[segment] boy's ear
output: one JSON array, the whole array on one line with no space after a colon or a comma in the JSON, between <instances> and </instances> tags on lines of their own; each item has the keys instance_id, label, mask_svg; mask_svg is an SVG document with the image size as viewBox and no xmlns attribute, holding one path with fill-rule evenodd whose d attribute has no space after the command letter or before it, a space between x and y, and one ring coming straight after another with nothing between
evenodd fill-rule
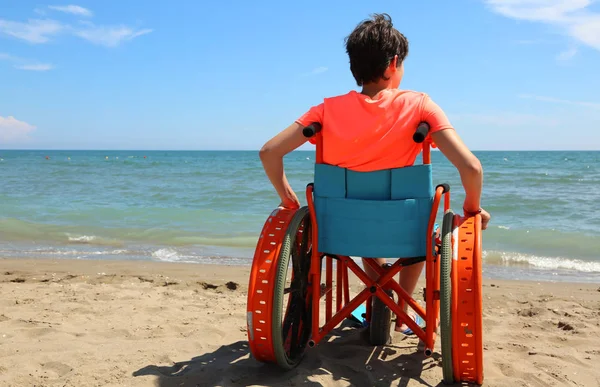
<instances>
[{"instance_id":1,"label":"boy's ear","mask_svg":"<svg viewBox=\"0 0 600 387\"><path fill-rule=\"evenodd\" d=\"M390 61L389 65L388 66L384 72L384 79L389 79L395 72L399 70L397 66L398 62L398 55L395 55Z\"/></svg>"},{"instance_id":2,"label":"boy's ear","mask_svg":"<svg viewBox=\"0 0 600 387\"><path fill-rule=\"evenodd\" d=\"M398 61L398 55L395 55L390 62L389 69L389 70L394 71L397 69Z\"/></svg>"}]
</instances>

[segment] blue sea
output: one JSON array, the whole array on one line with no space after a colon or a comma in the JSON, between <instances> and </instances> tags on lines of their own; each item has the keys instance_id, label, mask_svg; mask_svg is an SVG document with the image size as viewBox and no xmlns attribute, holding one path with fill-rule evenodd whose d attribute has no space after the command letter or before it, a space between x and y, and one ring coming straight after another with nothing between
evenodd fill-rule
<instances>
[{"instance_id":1,"label":"blue sea","mask_svg":"<svg viewBox=\"0 0 600 387\"><path fill-rule=\"evenodd\" d=\"M250 265L259 233L268 215L280 203L263 171L256 151L20 151L0 150L0 257L61 258L119 260L141 260ZM492 278L561 281L600 282L600 152L497 152L476 152L484 167L484 191L482 204L492 215L492 222L483 235L484 259L483 277ZM285 157L286 174L303 203L305 185L313 180L314 151L297 151ZM433 152L434 183L448 182L452 188L452 208L460 211L464 195L458 173L440 152Z\"/></svg>"}]
</instances>

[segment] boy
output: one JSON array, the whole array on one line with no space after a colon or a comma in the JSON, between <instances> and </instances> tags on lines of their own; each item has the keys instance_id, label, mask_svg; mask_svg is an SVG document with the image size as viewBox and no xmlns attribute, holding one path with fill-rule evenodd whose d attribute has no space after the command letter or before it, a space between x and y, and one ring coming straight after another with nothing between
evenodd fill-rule
<instances>
[{"instance_id":1,"label":"boy","mask_svg":"<svg viewBox=\"0 0 600 387\"><path fill-rule=\"evenodd\" d=\"M358 85L363 87L361 92L351 91L347 94L325 99L323 103L313 107L291 125L266 143L259 152L266 173L281 199L281 206L287 208L298 208L300 204L285 176L283 165L283 156L304 144L307 140L302 133L303 128L313 122L322 123L323 162L329 164L357 171L371 171L412 166L422 147L411 139L420 121L426 121L430 126L430 135L437 147L458 170L466 193L463 209L466 216L480 213L482 218L482 229L486 228L491 216L480 207L483 173L480 162L463 143L443 112L426 94L398 89L404 73L403 62L408 53L408 41L393 25L388 14L376 14L371 19L361 22L346 39L346 50L350 60L350 69ZM425 262L406 267L401 271L400 284L409 294L413 294ZM403 323L395 329L409 335L413 332ZM363 261L363 265L371 278L376 279L376 274ZM376 258L379 265L386 263L384 258ZM411 317L420 324L420 318L413 313Z\"/></svg>"}]
</instances>

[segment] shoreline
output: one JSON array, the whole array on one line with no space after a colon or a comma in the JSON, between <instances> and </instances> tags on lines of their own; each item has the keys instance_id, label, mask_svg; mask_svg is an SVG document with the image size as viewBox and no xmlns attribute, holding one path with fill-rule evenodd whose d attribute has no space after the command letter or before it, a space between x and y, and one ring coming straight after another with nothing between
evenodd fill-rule
<instances>
[{"instance_id":1,"label":"shoreline","mask_svg":"<svg viewBox=\"0 0 600 387\"><path fill-rule=\"evenodd\" d=\"M237 256L234 253L235 248L229 248L229 254L219 256L215 247L213 253L196 260L177 260L177 253L174 260L158 258L151 256L143 256L127 259L120 257L105 258L111 254L97 254L86 256L82 258L75 258L67 256L57 256L43 257L45 253L41 253L37 256L22 256L18 255L0 256L0 260L35 261L43 262L49 260L76 262L82 261L130 264L173 264L190 265L204 267L226 266L250 269L252 263L254 251L244 247L246 254ZM561 268L539 268L529 264L516 262L505 264L489 263L484 260L482 277L486 281L507 281L557 283L564 284L594 284L600 282L600 272L592 272ZM357 262L361 265L359 257L353 257ZM391 258L390 262L395 261Z\"/></svg>"},{"instance_id":2,"label":"shoreline","mask_svg":"<svg viewBox=\"0 0 600 387\"><path fill-rule=\"evenodd\" d=\"M248 353L246 330L246 299L250 267L172 262L0 258L0 386L161 386L241 386L306 385L335 386L364 385L442 386L438 339L433 357L425 358L417 349L418 340L397 333L392 344L382 347L371 347L363 340L360 329L340 328L310 352L297 368L285 373L274 367L256 362ZM537 282L483 279L485 386L590 386L600 384L600 371L595 366L600 359L600 289L597 284ZM419 288L414 298L421 299Z\"/></svg>"},{"instance_id":3,"label":"shoreline","mask_svg":"<svg viewBox=\"0 0 600 387\"><path fill-rule=\"evenodd\" d=\"M75 273L84 280L97 276L125 277L136 277L136 272L153 275L160 279L164 271L181 277L186 284L192 281L189 272L205 277L207 272L211 272L215 282L234 281L246 292L253 258L249 259L248 264L242 264L237 261L230 263L216 262L212 263L198 262L176 262L149 260L109 260L98 258L80 259L51 257L47 258L17 258L13 257L7 258L0 257L0 275L19 276L25 280L30 279L34 281L48 282L60 274L72 275ZM488 283L508 283L521 284L529 286L547 284L545 285L559 284L567 286L596 286L600 295L600 283L596 283L572 281L552 281L548 279L538 280L493 278L482 276L484 286ZM420 286L424 284L424 272L419 279ZM12 270L6 269L9 267L17 268ZM32 265L31 269L26 266ZM5 282L6 278L0 282Z\"/></svg>"}]
</instances>

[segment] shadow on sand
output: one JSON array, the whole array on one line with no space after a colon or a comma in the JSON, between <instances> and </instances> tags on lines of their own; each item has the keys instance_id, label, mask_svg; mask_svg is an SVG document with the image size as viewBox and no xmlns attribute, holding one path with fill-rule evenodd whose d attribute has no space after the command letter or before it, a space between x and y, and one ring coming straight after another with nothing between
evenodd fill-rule
<instances>
[{"instance_id":1,"label":"shadow on sand","mask_svg":"<svg viewBox=\"0 0 600 387\"><path fill-rule=\"evenodd\" d=\"M405 339L396 344L380 347L369 346L358 329L336 329L316 347L308 350L301 364L291 371L285 371L274 365L260 363L250 356L247 341L241 341L222 346L213 352L204 354L169 366L149 365L133 373L135 377L152 375L157 377L155 385L161 387L168 387L261 386L321 386L337 381L342 385L383 387L417 385L432 387L448 386L441 382L442 372L440 354L435 352L431 358L426 358L421 350L417 350L417 339ZM421 376L422 372L432 368L439 381L433 384L424 381Z\"/></svg>"}]
</instances>

